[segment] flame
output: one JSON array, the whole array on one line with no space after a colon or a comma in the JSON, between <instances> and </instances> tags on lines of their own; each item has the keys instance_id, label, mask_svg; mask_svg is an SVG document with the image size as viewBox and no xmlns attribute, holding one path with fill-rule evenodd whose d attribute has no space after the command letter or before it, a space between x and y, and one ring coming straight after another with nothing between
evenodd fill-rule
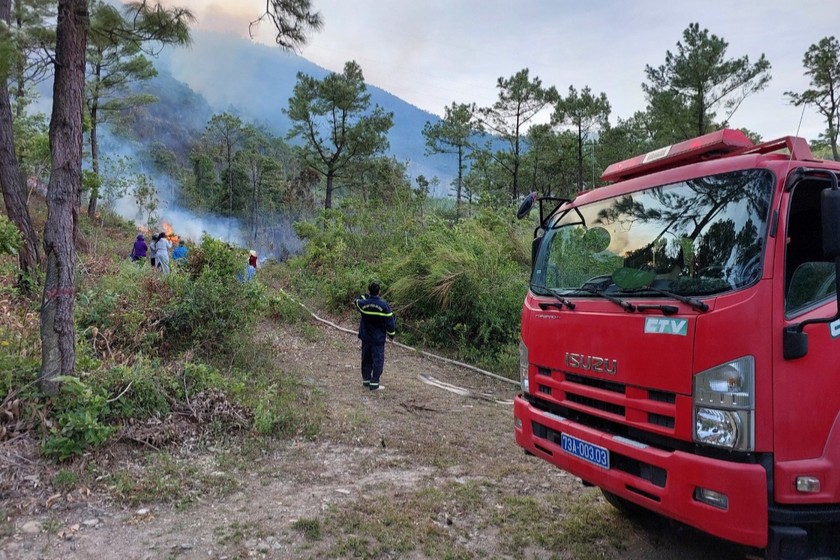
<instances>
[{"instance_id":1,"label":"flame","mask_svg":"<svg viewBox=\"0 0 840 560\"><path fill-rule=\"evenodd\" d=\"M175 234L172 225L166 222L161 222L161 230L166 234L168 239L172 242L173 246L177 246L181 239L179 235ZM138 224L138 231L146 236L151 241L150 237L159 233L158 231L154 231L147 227Z\"/></svg>"},{"instance_id":2,"label":"flame","mask_svg":"<svg viewBox=\"0 0 840 560\"><path fill-rule=\"evenodd\" d=\"M166 222L162 222L162 229L166 234L168 239L172 242L173 246L177 246L180 240L180 236L175 234L174 230L170 224Z\"/></svg>"}]
</instances>

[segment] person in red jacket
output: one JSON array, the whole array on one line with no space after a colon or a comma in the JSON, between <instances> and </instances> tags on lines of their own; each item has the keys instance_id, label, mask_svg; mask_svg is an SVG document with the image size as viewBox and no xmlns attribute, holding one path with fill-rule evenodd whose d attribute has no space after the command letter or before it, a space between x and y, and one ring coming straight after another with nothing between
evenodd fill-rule
<instances>
[{"instance_id":1,"label":"person in red jacket","mask_svg":"<svg viewBox=\"0 0 840 560\"><path fill-rule=\"evenodd\" d=\"M258 259L256 250L250 250L249 253L248 265L246 271L246 277L248 281L251 281L254 277L256 273Z\"/></svg>"},{"instance_id":2,"label":"person in red jacket","mask_svg":"<svg viewBox=\"0 0 840 560\"><path fill-rule=\"evenodd\" d=\"M355 305L361 316L358 336L361 341L361 366L363 385L372 391L378 391L384 389L380 382L380 378L384 368L384 349L386 338L393 339L396 333L396 324L394 314L388 303L383 299L379 297L380 287L378 283L372 282L368 288L368 294L356 298Z\"/></svg>"}]
</instances>

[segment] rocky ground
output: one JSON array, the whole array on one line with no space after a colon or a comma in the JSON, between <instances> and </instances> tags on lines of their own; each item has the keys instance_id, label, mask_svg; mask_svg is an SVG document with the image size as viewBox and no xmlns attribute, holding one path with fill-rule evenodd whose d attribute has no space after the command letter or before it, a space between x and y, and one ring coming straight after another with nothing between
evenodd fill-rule
<instances>
[{"instance_id":1,"label":"rocky ground","mask_svg":"<svg viewBox=\"0 0 840 560\"><path fill-rule=\"evenodd\" d=\"M267 329L264 333L275 349L278 367L293 373L322 395L327 408L317 437L256 443L256 451L240 438L224 445L177 449L172 459L187 463L208 480L218 479L227 492L208 491L186 503L156 499L129 505L114 499L114 492L77 486L57 492L49 485L56 468L41 463L34 452L19 440L1 444L0 477L17 478L21 493L3 497L7 522L0 527L0 560L92 558L103 560L277 558L594 558L707 560L744 558L742 554L715 541L661 521L630 522L606 505L597 490L581 486L577 479L523 453L513 442L511 401L518 387L392 344L388 345L382 392L363 391L357 366L358 342L353 335L318 322L304 335L296 328ZM597 509L603 532L582 548L556 544L560 541L528 535L529 519L518 519L509 508L526 500L535 511L549 511L559 519L573 515L564 503ZM451 500L447 493L460 494L460 488L476 492L473 502ZM138 461L136 453L112 458L116 462ZM400 525L400 512L414 522ZM361 512L369 512L369 523L360 522ZM506 534L508 522L517 539ZM393 532L408 533L393 541ZM539 519L549 529L553 520ZM510 521L497 521L505 513Z\"/></svg>"}]
</instances>

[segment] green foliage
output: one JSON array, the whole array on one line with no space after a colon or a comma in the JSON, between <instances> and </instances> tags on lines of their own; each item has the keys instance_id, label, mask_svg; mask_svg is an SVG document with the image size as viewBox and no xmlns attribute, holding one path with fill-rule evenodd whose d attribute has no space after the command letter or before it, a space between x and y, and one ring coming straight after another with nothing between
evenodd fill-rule
<instances>
[{"instance_id":1,"label":"green foliage","mask_svg":"<svg viewBox=\"0 0 840 560\"><path fill-rule=\"evenodd\" d=\"M237 481L229 475L216 476L202 471L199 465L192 462L186 462L163 452L148 457L142 473L138 473L134 470L109 473L108 477L109 489L120 501L132 505L162 501L172 503L179 508L184 508L202 498L213 495L224 496L237 487Z\"/></svg>"},{"instance_id":2,"label":"green foliage","mask_svg":"<svg viewBox=\"0 0 840 560\"><path fill-rule=\"evenodd\" d=\"M298 236L307 242L302 257L293 260L291 266L301 266L300 275L312 279L313 272L317 277L317 281L306 286L313 296L317 290L318 297L328 306L339 307L346 306L360 290L364 289L375 275L369 261L378 256L370 251L370 245L366 246L365 240L370 238L371 222L356 219L339 210L329 209L323 211L315 223L299 222L294 225Z\"/></svg>"},{"instance_id":3,"label":"green foliage","mask_svg":"<svg viewBox=\"0 0 840 560\"><path fill-rule=\"evenodd\" d=\"M502 219L492 212L482 212L477 217L460 221L456 225L427 214L421 222L418 201L396 198L390 207L344 205L344 210L325 210L314 223L296 223L297 234L307 242L303 255L289 261L289 268L296 287L308 296L318 298L319 304L345 311L354 297L364 290L371 280L379 280L383 287L383 296L390 301L397 315L399 336L407 341L455 350L460 356L488 366L503 365L515 371L515 355L522 301L526 290L530 256L529 240L531 233L529 225Z\"/></svg>"},{"instance_id":4,"label":"green foliage","mask_svg":"<svg viewBox=\"0 0 840 560\"><path fill-rule=\"evenodd\" d=\"M14 127L15 147L21 170L30 176L42 179L47 175L50 167L50 152L48 132L48 120L46 115L42 113L31 114L27 113L14 118Z\"/></svg>"},{"instance_id":5,"label":"green foliage","mask_svg":"<svg viewBox=\"0 0 840 560\"><path fill-rule=\"evenodd\" d=\"M605 93L595 96L588 85L579 92L570 85L568 96L560 99L556 106L552 119L553 123L564 125L569 129L576 139L577 183L578 190L584 190L584 144L589 143L594 144L594 138L610 126L608 119L611 109ZM595 188L594 176L588 188Z\"/></svg>"},{"instance_id":6,"label":"green foliage","mask_svg":"<svg viewBox=\"0 0 840 560\"><path fill-rule=\"evenodd\" d=\"M220 276L212 266L194 279L178 274L171 280L176 292L163 311L162 327L166 332L166 343L174 352L191 348L207 353L231 351L243 340L240 335L250 333L258 316L264 309L266 302L263 286L257 282L238 282L235 276Z\"/></svg>"},{"instance_id":7,"label":"green foliage","mask_svg":"<svg viewBox=\"0 0 840 560\"><path fill-rule=\"evenodd\" d=\"M80 292L77 309L77 323L81 329L81 334L89 338L93 345L104 339L112 351L124 351L130 353L149 353L162 339L163 334L159 326L161 315L160 302L172 296L168 285L159 281L153 270L126 260L120 264L116 274L103 276L97 283Z\"/></svg>"},{"instance_id":8,"label":"green foliage","mask_svg":"<svg viewBox=\"0 0 840 560\"><path fill-rule=\"evenodd\" d=\"M190 349L210 355L231 350L240 345L242 338L250 335L256 320L268 305L264 286L258 282L241 283L236 279L244 267L245 257L227 244L205 235L201 244L190 252L186 265L165 277L145 266L123 261L114 275L107 276L80 293L77 319L82 332L94 345L110 352L132 354L175 353Z\"/></svg>"},{"instance_id":9,"label":"green foliage","mask_svg":"<svg viewBox=\"0 0 840 560\"><path fill-rule=\"evenodd\" d=\"M325 413L321 394L317 388L301 383L297 376L286 374L279 377L266 375L248 379L248 391L240 396L243 404L254 412L253 428L260 435L280 437L291 437L300 436L309 438L315 436L318 432Z\"/></svg>"},{"instance_id":10,"label":"green foliage","mask_svg":"<svg viewBox=\"0 0 840 560\"><path fill-rule=\"evenodd\" d=\"M41 362L38 325L38 302L21 300L9 306L0 324L0 373L0 394L6 395L13 391L27 386L38 374ZM9 286L8 290L14 290Z\"/></svg>"},{"instance_id":11,"label":"green foliage","mask_svg":"<svg viewBox=\"0 0 840 560\"><path fill-rule=\"evenodd\" d=\"M507 176L506 182L511 189L509 200L516 200L520 194L519 185L521 178L520 163L525 151L523 137L531 121L544 110L548 108L560 98L555 86L543 87L540 77L529 78L529 68L524 68L508 79L501 78L497 79L498 99L492 106L479 109L482 131L502 138L510 149L495 154L495 159L501 162Z\"/></svg>"},{"instance_id":12,"label":"green foliage","mask_svg":"<svg viewBox=\"0 0 840 560\"><path fill-rule=\"evenodd\" d=\"M803 58L803 65L805 69L805 75L810 77L810 88L800 93L794 92L785 92L786 96L797 106L807 104L815 106L826 119L827 129L823 137L824 142L831 150L833 160L840 161L840 150L838 150L838 137L840 133L838 129L838 116L840 116L840 43L834 36L822 38L819 42L810 46Z\"/></svg>"},{"instance_id":13,"label":"green foliage","mask_svg":"<svg viewBox=\"0 0 840 560\"><path fill-rule=\"evenodd\" d=\"M518 340L519 315L527 284L527 249L518 241L511 226L496 216L486 213L475 219L461 222L454 228L440 222L432 223L420 237L412 251L393 258L387 268L393 280L392 302L403 320L411 322L414 336L433 346L457 349L461 355L474 358L480 355L493 356Z\"/></svg>"},{"instance_id":14,"label":"green foliage","mask_svg":"<svg viewBox=\"0 0 840 560\"><path fill-rule=\"evenodd\" d=\"M306 163L326 178L325 208L332 208L333 179L343 170L353 163L358 163L386 150L388 146L387 133L393 125L393 113L386 113L378 104L370 110L370 98L361 68L356 62L349 61L345 64L343 73L330 73L321 81L299 72L288 108L284 111L292 122L289 138L300 137L304 142L302 154Z\"/></svg>"},{"instance_id":15,"label":"green foliage","mask_svg":"<svg viewBox=\"0 0 840 560\"><path fill-rule=\"evenodd\" d=\"M701 135L715 129L717 119L724 123L728 122L745 98L764 89L770 80L770 63L763 54L753 65L748 56L726 59L727 42L721 38L700 27L698 23L692 23L683 32L683 42L677 42L677 53L667 51L664 64L658 67L646 66L645 71L649 83L642 85L649 103L648 111L654 118L657 144L664 145ZM725 112L718 118L718 110Z\"/></svg>"},{"instance_id":16,"label":"green foliage","mask_svg":"<svg viewBox=\"0 0 840 560\"><path fill-rule=\"evenodd\" d=\"M146 174L141 174L136 177L136 182L131 193L137 206L144 217L145 227L150 229L157 224L158 220L157 211L160 205L160 201L157 195L157 190L151 179Z\"/></svg>"},{"instance_id":17,"label":"green foliage","mask_svg":"<svg viewBox=\"0 0 840 560\"><path fill-rule=\"evenodd\" d=\"M290 324L301 323L309 318L309 312L290 296L283 292L268 295L267 309L268 317L274 320L283 321Z\"/></svg>"},{"instance_id":18,"label":"green foliage","mask_svg":"<svg viewBox=\"0 0 840 560\"><path fill-rule=\"evenodd\" d=\"M301 518L292 523L291 527L302 534L307 540L312 541L320 540L321 536L321 525L319 520L315 518Z\"/></svg>"},{"instance_id":19,"label":"green foliage","mask_svg":"<svg viewBox=\"0 0 840 560\"><path fill-rule=\"evenodd\" d=\"M20 232L17 228L7 217L0 215L0 254L16 255L21 244L22 240Z\"/></svg>"},{"instance_id":20,"label":"green foliage","mask_svg":"<svg viewBox=\"0 0 840 560\"><path fill-rule=\"evenodd\" d=\"M101 446L117 428L105 424L104 418L108 410L108 395L100 390L94 389L75 377L62 376L56 379L61 382L61 391L52 403L52 420L49 430L49 434L41 444L44 455L56 461L63 461L82 454L87 449Z\"/></svg>"},{"instance_id":21,"label":"green foliage","mask_svg":"<svg viewBox=\"0 0 840 560\"><path fill-rule=\"evenodd\" d=\"M199 246L191 249L188 259L186 270L193 279L205 275L226 284L231 280L236 278L243 270L247 261L245 256L225 242L205 234L202 238Z\"/></svg>"},{"instance_id":22,"label":"green foliage","mask_svg":"<svg viewBox=\"0 0 840 560\"><path fill-rule=\"evenodd\" d=\"M53 486L62 491L68 492L74 488L79 482L79 477L77 473L68 469L62 469L55 473L52 480Z\"/></svg>"},{"instance_id":23,"label":"green foliage","mask_svg":"<svg viewBox=\"0 0 840 560\"><path fill-rule=\"evenodd\" d=\"M119 366L103 371L97 375L99 384L115 396L109 410L108 418L113 421L136 419L140 420L152 417L162 417L170 412L170 401L179 391L177 381L170 373L143 360L139 360L131 367Z\"/></svg>"}]
</instances>

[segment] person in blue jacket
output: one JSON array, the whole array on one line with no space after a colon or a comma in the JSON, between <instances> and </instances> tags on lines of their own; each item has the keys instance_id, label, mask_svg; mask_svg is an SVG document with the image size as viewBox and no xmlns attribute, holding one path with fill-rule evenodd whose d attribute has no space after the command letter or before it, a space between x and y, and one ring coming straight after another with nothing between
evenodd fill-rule
<instances>
[{"instance_id":1,"label":"person in blue jacket","mask_svg":"<svg viewBox=\"0 0 840 560\"><path fill-rule=\"evenodd\" d=\"M182 264L186 261L188 253L188 248L183 240L180 240L178 246L173 250L172 257L173 261L177 264Z\"/></svg>"},{"instance_id":2,"label":"person in blue jacket","mask_svg":"<svg viewBox=\"0 0 840 560\"><path fill-rule=\"evenodd\" d=\"M361 365L363 385L371 391L378 391L384 389L380 382L380 378L383 371L385 354L384 349L386 338L393 339L396 333L396 324L393 312L388 303L379 296L380 288L379 283L373 282L368 287L368 294L358 296L355 300L355 305L361 316L358 337L361 341Z\"/></svg>"}]
</instances>

